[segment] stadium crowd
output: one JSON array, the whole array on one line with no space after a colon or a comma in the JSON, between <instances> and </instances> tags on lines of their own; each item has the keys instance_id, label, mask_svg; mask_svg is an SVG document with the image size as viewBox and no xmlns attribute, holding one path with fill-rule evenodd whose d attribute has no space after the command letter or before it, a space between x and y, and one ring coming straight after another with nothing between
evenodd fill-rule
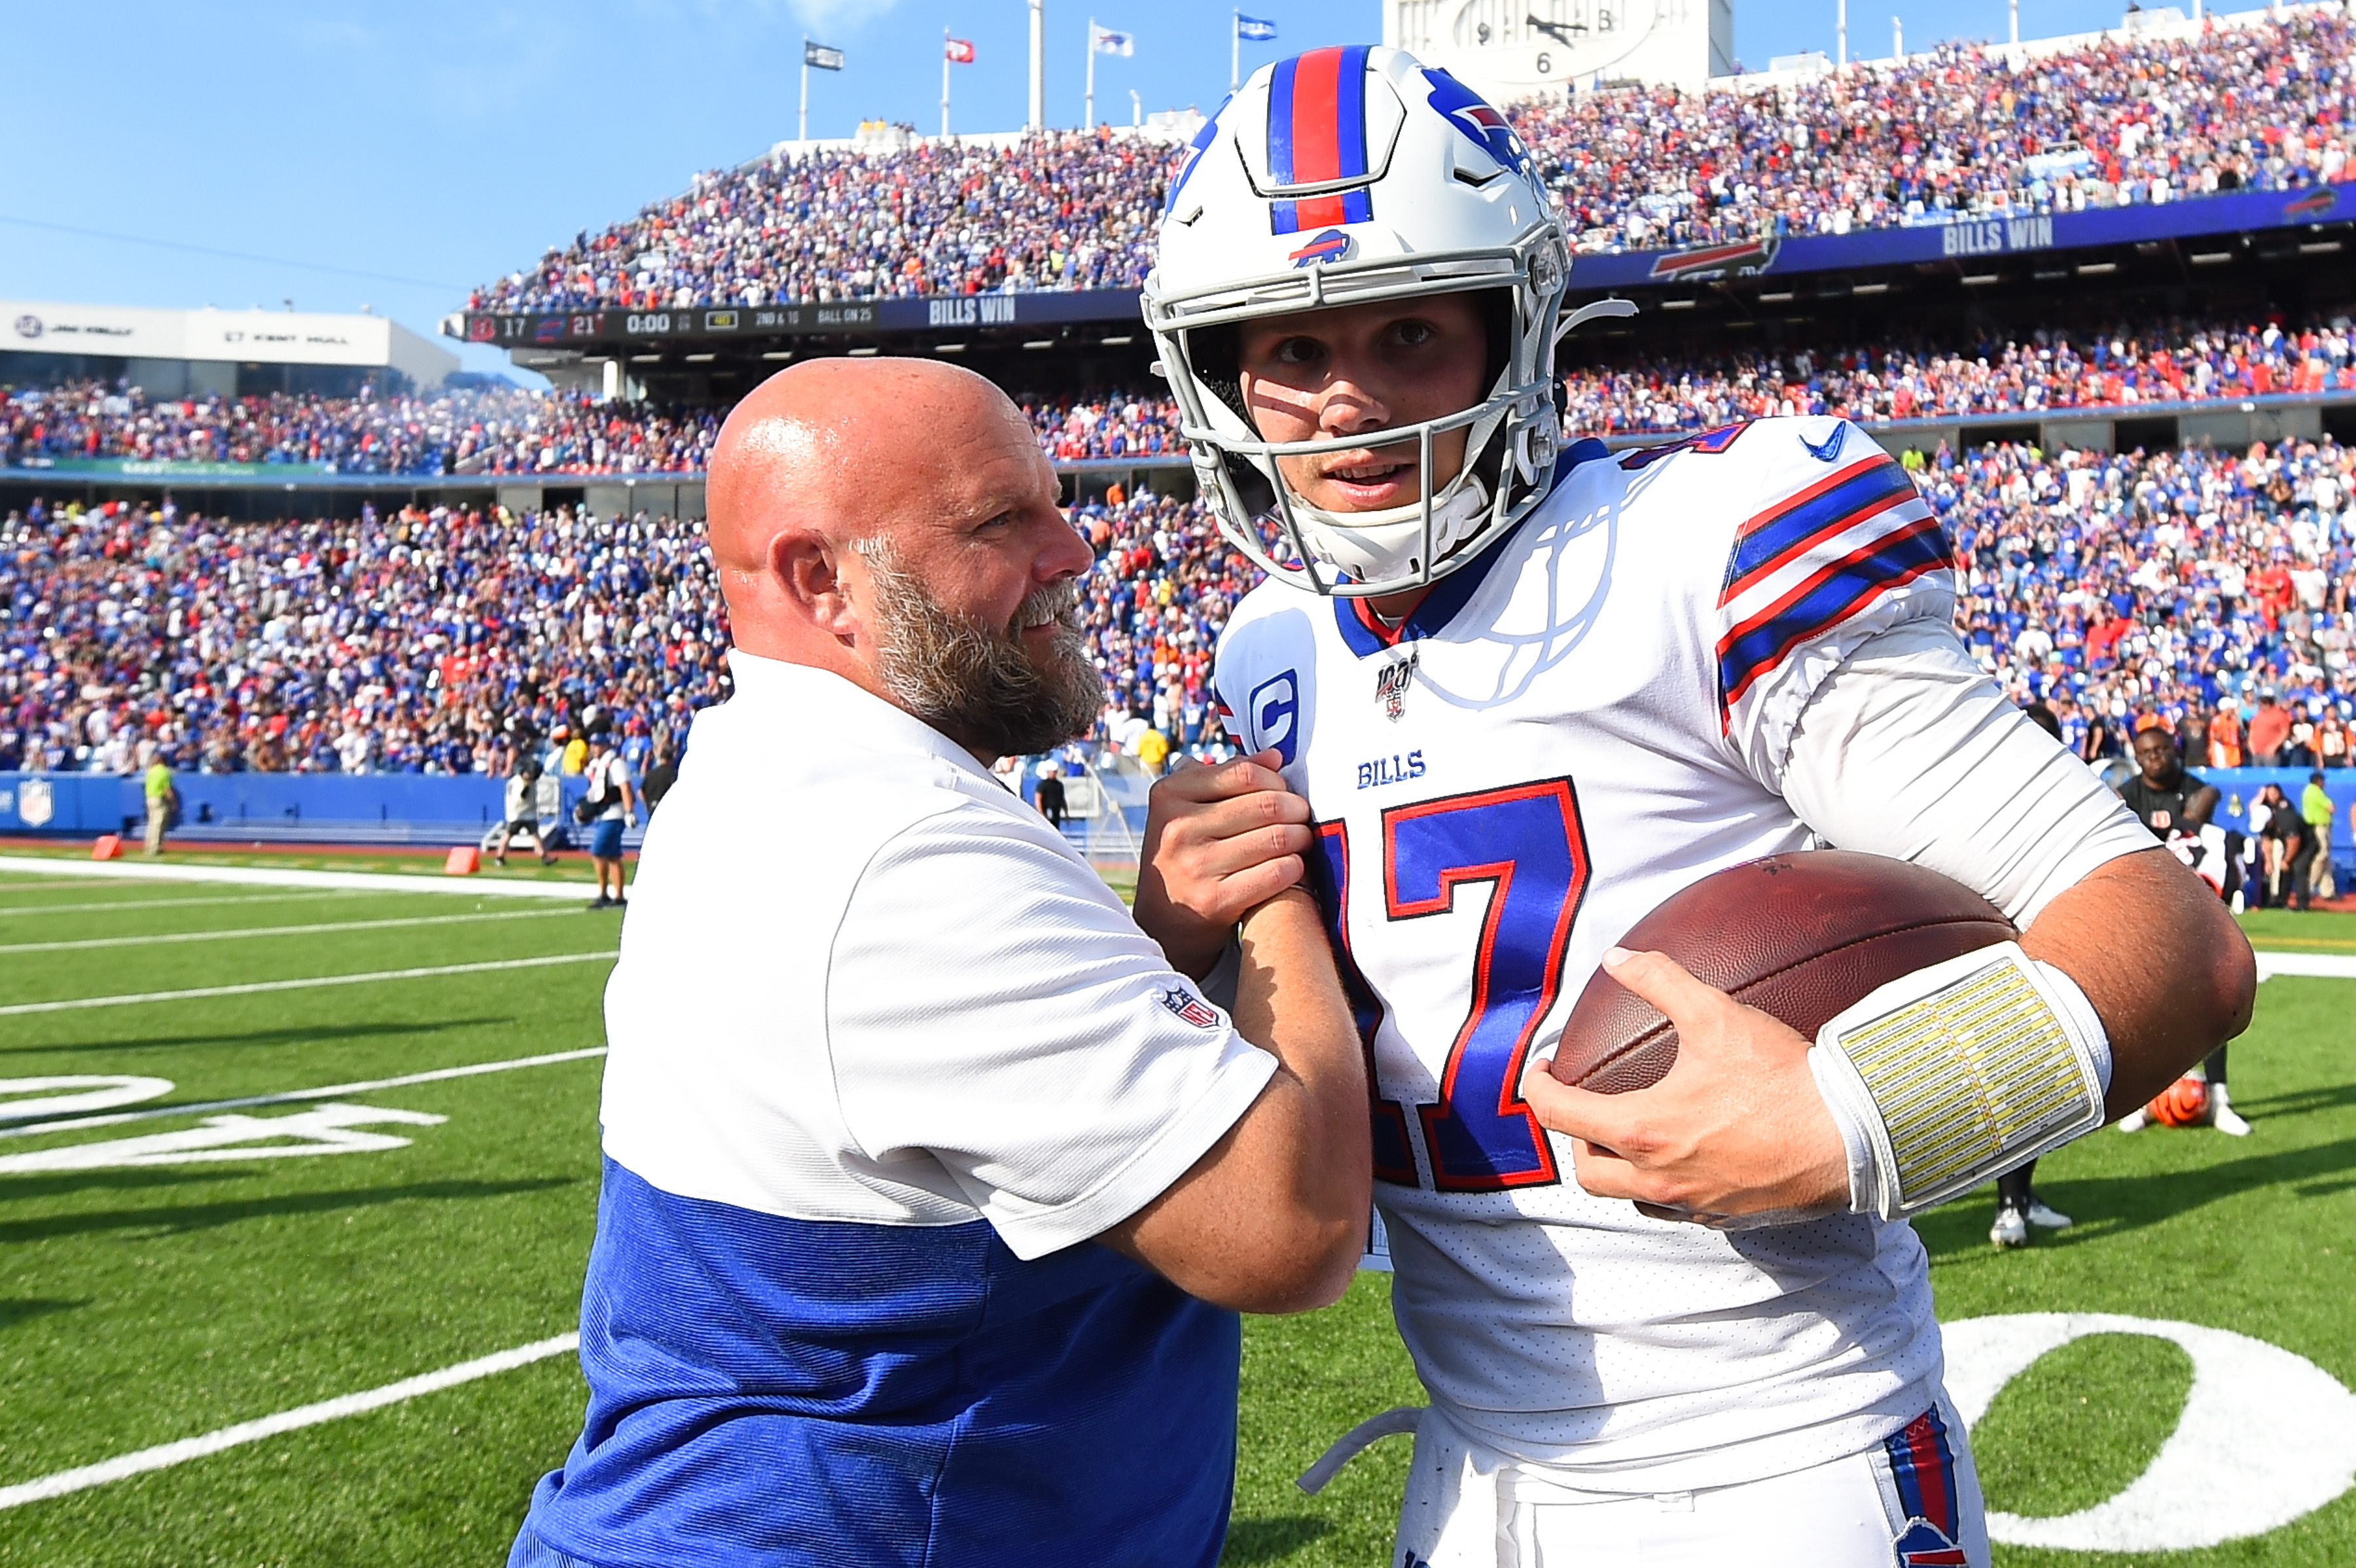
<instances>
[{"instance_id":1,"label":"stadium crowd","mask_svg":"<svg viewBox=\"0 0 2356 1568\"><path fill-rule=\"evenodd\" d=\"M185 767L302 771L500 771L519 743L595 718L646 745L681 738L691 711L723 696L727 633L699 528L661 519L414 509L350 520L232 524L158 507L11 513L0 530L0 768L127 770L145 738L172 747ZM1915 460L1918 479L1954 539L1965 574L1959 625L1984 663L2021 700L2045 699L2088 757L2116 755L2146 713L2183 727L2215 766L2259 758L2247 728L2267 706L2294 718L2273 754L2285 762L2342 766L2356 682L2356 451L2325 440L2233 452L2046 453L1997 445ZM1224 545L1199 503L1116 489L1072 514L1098 553L1084 617L1114 700L1097 739L1131 750L1215 744L1207 671L1225 619L1257 574Z\"/></svg>"},{"instance_id":2,"label":"stadium crowd","mask_svg":"<svg viewBox=\"0 0 2356 1568\"><path fill-rule=\"evenodd\" d=\"M1644 250L1944 220L1959 215L2061 211L2177 199L2237 189L2293 188L2346 178L2356 94L2356 28L2340 6L2324 5L2232 27L2211 18L2190 38L2107 38L2044 54L1953 45L1896 62L1869 62L1768 88L1715 87L1700 95L1667 87L1591 93L1514 108L1514 122L1538 157L1584 251Z\"/></svg>"},{"instance_id":3,"label":"stadium crowd","mask_svg":"<svg viewBox=\"0 0 2356 1568\"><path fill-rule=\"evenodd\" d=\"M2194 765L2345 766L2356 679L2356 450L2329 441L2254 446L2245 452L2045 453L2008 444L1940 454L1917 478L1954 542L1965 578L1958 624L1981 660L2019 700L2042 699L2060 715L2066 736L2092 759L2124 753L2138 719L2155 715L2186 736ZM2256 716L2271 706L2293 721L2271 738Z\"/></svg>"},{"instance_id":4,"label":"stadium crowd","mask_svg":"<svg viewBox=\"0 0 2356 1568\"><path fill-rule=\"evenodd\" d=\"M2356 28L2336 5L2228 26L2212 17L2192 37L2105 38L2040 54L1965 46L1775 83L1618 89L1515 105L1510 110L1585 251L1642 250L2008 213L2156 202L2232 190L2292 188L2345 179L2356 100ZM699 175L687 192L545 253L537 264L472 291L467 307L479 311L664 308L1033 290L1138 287L1151 264L1151 231L1181 148L1103 127L995 141L927 141L894 152L778 152L738 168Z\"/></svg>"},{"instance_id":5,"label":"stadium crowd","mask_svg":"<svg viewBox=\"0 0 2356 1568\"><path fill-rule=\"evenodd\" d=\"M2185 320L2095 331L2048 328L1956 349L1918 337L1910 341L1777 352L1728 348L1686 359L1573 352L1566 380L1571 428L1602 435L1697 429L1781 413L1835 413L1865 421L2234 399L2270 393L2356 391L2356 335L2345 315L2303 322ZM24 389L0 396L0 467L40 467L77 458L306 464L356 473L614 474L701 471L721 423L719 412L595 401L574 394L500 390L358 398L151 399L139 391L83 382L55 389ZM1076 462L1180 454L1178 407L1159 387L1058 399L1026 394L1021 403L1051 458Z\"/></svg>"},{"instance_id":6,"label":"stadium crowd","mask_svg":"<svg viewBox=\"0 0 2356 1568\"><path fill-rule=\"evenodd\" d=\"M383 474L701 471L717 434L721 416L714 411L673 409L506 388L346 397L306 395L154 398L135 387L80 381L60 386L0 389L0 468L49 467L60 461L97 459L306 466L343 473Z\"/></svg>"},{"instance_id":7,"label":"stadium crowd","mask_svg":"<svg viewBox=\"0 0 2356 1568\"><path fill-rule=\"evenodd\" d=\"M657 519L412 508L351 520L239 524L179 511L170 504L12 511L0 525L0 768L129 770L146 739L172 749L179 765L215 771L501 772L513 747L596 718L648 744L680 731L691 710L718 699L726 632L701 530Z\"/></svg>"},{"instance_id":8,"label":"stadium crowd","mask_svg":"<svg viewBox=\"0 0 2356 1568\"><path fill-rule=\"evenodd\" d=\"M2047 328L1962 349L1934 345L1925 337L1880 340L1875 345L1772 351L1730 349L1683 360L1601 353L1587 360L1574 349L1566 380L1570 428L1601 434L1699 429L1779 413L1836 414L1865 421L2239 399L2278 392L2307 393L2356 390L2356 338L2345 315L2304 323L2177 321L2094 330Z\"/></svg>"},{"instance_id":9,"label":"stadium crowd","mask_svg":"<svg viewBox=\"0 0 2356 1568\"><path fill-rule=\"evenodd\" d=\"M1134 287L1151 264L1151 243L1174 150L1166 141L1102 129L1029 134L1003 145L983 140L926 141L910 149L881 153L825 149L700 175L683 196L648 205L635 218L548 252L535 267L472 291L467 308L478 311L555 311L607 306L638 309L1046 290Z\"/></svg>"}]
</instances>

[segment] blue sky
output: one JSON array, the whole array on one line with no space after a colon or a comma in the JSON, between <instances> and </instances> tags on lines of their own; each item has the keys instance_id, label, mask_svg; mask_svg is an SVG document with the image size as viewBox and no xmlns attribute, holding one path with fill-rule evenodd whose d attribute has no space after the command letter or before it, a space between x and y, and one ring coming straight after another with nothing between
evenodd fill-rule
<instances>
[{"instance_id":1,"label":"blue sky","mask_svg":"<svg viewBox=\"0 0 2356 1568\"><path fill-rule=\"evenodd\" d=\"M979 62L955 68L954 125L962 131L1011 128L1026 113L1026 0L584 0L569 5L444 0L365 6L326 0L252 0L235 6L80 0L10 8L8 53L16 132L0 170L0 297L181 306L373 307L427 335L474 284L534 259L544 247L681 188L695 170L742 161L795 132L800 40L806 33L848 51L844 73L812 73L811 134L841 136L870 116L937 128L942 29L976 42ZM1227 5L1154 0L1048 0L1047 114L1058 125L1080 122L1088 16L1136 36L1134 58L1098 59L1098 118L1128 122L1133 88L1147 109L1216 104L1228 81ZM1849 10L1852 54L1887 54L1892 11L1904 17L1909 46L2005 34L2005 0L1855 0ZM1245 47L1245 71L1284 50L1379 37L1378 0L1256 0L1245 9L1280 24L1280 44ZM1833 47L1834 0L1737 0L1737 52L1755 68L1773 55ZM2116 25L2118 0L2023 0L2023 34L2037 37ZM504 369L503 355L470 348L469 368ZM177 250L60 229L173 242Z\"/></svg>"}]
</instances>

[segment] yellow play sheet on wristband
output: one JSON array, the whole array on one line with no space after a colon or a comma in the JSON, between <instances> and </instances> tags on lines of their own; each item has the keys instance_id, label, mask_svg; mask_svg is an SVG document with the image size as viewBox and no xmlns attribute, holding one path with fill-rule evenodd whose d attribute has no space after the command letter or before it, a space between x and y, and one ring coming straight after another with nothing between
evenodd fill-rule
<instances>
[{"instance_id":1,"label":"yellow play sheet on wristband","mask_svg":"<svg viewBox=\"0 0 2356 1568\"><path fill-rule=\"evenodd\" d=\"M1908 1204L1985 1168L2006 1152L2040 1142L2087 1116L2088 1085L2079 1057L2059 1017L2017 964L2000 959L1921 999L1844 1032L1841 1046L1882 1115L1902 1195Z\"/></svg>"}]
</instances>

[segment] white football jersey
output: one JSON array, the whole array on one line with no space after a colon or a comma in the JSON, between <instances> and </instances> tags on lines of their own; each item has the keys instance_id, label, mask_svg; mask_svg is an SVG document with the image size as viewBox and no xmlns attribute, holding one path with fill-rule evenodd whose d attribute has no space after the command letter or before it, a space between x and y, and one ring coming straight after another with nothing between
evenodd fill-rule
<instances>
[{"instance_id":1,"label":"white football jersey","mask_svg":"<svg viewBox=\"0 0 2356 1568\"><path fill-rule=\"evenodd\" d=\"M1229 727L1251 752L1276 746L1315 819L1324 900L1372 1045L1377 1205L1389 1234L1398 1324L1433 1399L1463 1431L1525 1462L1570 1470L1590 1489L1655 1493L1744 1482L1864 1450L1932 1402L1941 1366L1923 1251L1909 1225L1853 1215L1730 1234L1649 1218L1578 1189L1568 1144L1540 1129L1515 1092L1526 1063L1553 1050L1565 1017L1609 945L1665 897L1713 870L1811 842L1778 784L1794 728L1814 688L1863 641L1904 621L1947 625L1955 592L1949 544L1908 475L1862 431L1842 420L1773 418L1618 456L1582 441L1559 466L1552 493L1515 532L1437 585L1402 626L1387 628L1360 600L1319 598L1271 583L1244 599L1220 647L1215 680Z\"/></svg>"}]
</instances>

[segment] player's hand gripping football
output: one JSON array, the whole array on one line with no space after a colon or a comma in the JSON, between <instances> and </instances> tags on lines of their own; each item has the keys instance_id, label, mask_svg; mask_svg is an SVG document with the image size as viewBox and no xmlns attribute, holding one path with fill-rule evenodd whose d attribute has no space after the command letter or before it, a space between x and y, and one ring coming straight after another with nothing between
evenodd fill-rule
<instances>
[{"instance_id":1,"label":"player's hand gripping football","mask_svg":"<svg viewBox=\"0 0 2356 1568\"><path fill-rule=\"evenodd\" d=\"M1577 1181L1591 1196L1633 1199L1645 1214L1731 1230L1789 1221L1845 1210L1850 1202L1847 1165L1843 1142L1806 1060L1811 1043L1783 1022L1701 982L1665 954L1614 949L1602 961L1614 980L1663 1012L1677 1027L1678 1054L1667 1075L1650 1088L1612 1096L1562 1084L1540 1063L1524 1078L1523 1095L1542 1124L1572 1139Z\"/></svg>"},{"instance_id":2,"label":"player's hand gripping football","mask_svg":"<svg viewBox=\"0 0 2356 1568\"><path fill-rule=\"evenodd\" d=\"M1236 924L1248 910L1300 881L1312 839L1307 800L1290 790L1277 769L1282 757L1273 750L1224 764L1184 768L1160 779L1151 789L1134 908L1137 924L1159 943L1173 967L1198 979L1214 967Z\"/></svg>"}]
</instances>

